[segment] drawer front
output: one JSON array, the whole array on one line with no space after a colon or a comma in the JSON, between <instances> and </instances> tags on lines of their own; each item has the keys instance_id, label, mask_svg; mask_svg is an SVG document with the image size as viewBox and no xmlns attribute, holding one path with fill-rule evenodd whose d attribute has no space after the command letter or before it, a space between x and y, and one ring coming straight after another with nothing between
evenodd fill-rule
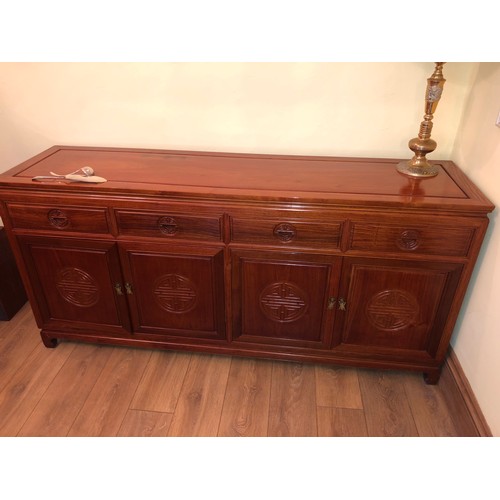
<instances>
[{"instance_id":1,"label":"drawer front","mask_svg":"<svg viewBox=\"0 0 500 500\"><path fill-rule=\"evenodd\" d=\"M353 228L350 249L358 250L405 253L419 253L435 255L467 256L476 229L468 227L455 227L435 226L431 227L422 225L412 226L355 223Z\"/></svg>"},{"instance_id":2,"label":"drawer front","mask_svg":"<svg viewBox=\"0 0 500 500\"><path fill-rule=\"evenodd\" d=\"M117 210L116 216L119 232L122 235L132 236L153 237L176 238L197 239L215 241L221 241L221 218L216 216L192 216L175 213L165 212L145 212Z\"/></svg>"},{"instance_id":3,"label":"drawer front","mask_svg":"<svg viewBox=\"0 0 500 500\"><path fill-rule=\"evenodd\" d=\"M18 229L41 230L55 230L69 232L84 232L100 234L104 234L109 233L109 228L107 214L107 210L103 208L93 208L69 206L59 206L20 204L8 204L8 210L13 227Z\"/></svg>"},{"instance_id":4,"label":"drawer front","mask_svg":"<svg viewBox=\"0 0 500 500\"><path fill-rule=\"evenodd\" d=\"M231 241L237 243L247 243L280 246L300 246L312 248L339 249L342 230L342 222L326 222L299 220L291 218L259 220L249 219L231 218Z\"/></svg>"}]
</instances>

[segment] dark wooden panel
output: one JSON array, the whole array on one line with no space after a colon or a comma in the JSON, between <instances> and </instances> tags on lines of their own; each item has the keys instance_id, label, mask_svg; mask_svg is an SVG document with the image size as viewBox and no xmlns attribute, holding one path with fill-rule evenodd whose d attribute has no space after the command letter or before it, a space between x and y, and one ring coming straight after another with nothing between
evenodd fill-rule
<instances>
[{"instance_id":1,"label":"dark wooden panel","mask_svg":"<svg viewBox=\"0 0 500 500\"><path fill-rule=\"evenodd\" d=\"M6 233L3 227L0 227L0 320L10 320L27 301L26 294L17 267L11 248L7 239Z\"/></svg>"},{"instance_id":2,"label":"dark wooden panel","mask_svg":"<svg viewBox=\"0 0 500 500\"><path fill-rule=\"evenodd\" d=\"M129 323L125 297L116 294L115 284L121 283L121 276L116 245L112 242L71 239L64 239L29 236L18 236L19 241L33 290L39 304L42 316L39 320L45 329L92 329L118 335L128 335Z\"/></svg>"},{"instance_id":3,"label":"dark wooden panel","mask_svg":"<svg viewBox=\"0 0 500 500\"><path fill-rule=\"evenodd\" d=\"M462 269L462 265L437 262L418 262L361 258L345 258L340 295L347 299L346 309L340 317L337 326L343 344L352 344L368 348L377 347L427 351L432 355L437 347L458 280Z\"/></svg>"},{"instance_id":4,"label":"dark wooden panel","mask_svg":"<svg viewBox=\"0 0 500 500\"><path fill-rule=\"evenodd\" d=\"M132 314L134 331L138 333L167 334L193 337L225 338L224 307L223 302L224 294L223 251L219 248L202 248L183 246L174 247L164 244L128 244L121 245L123 263L126 280L125 286Z\"/></svg>"},{"instance_id":5,"label":"dark wooden panel","mask_svg":"<svg viewBox=\"0 0 500 500\"><path fill-rule=\"evenodd\" d=\"M340 260L323 256L274 252L249 252L233 250L233 280L232 284L233 302L233 338L242 341L270 343L295 346L302 345L326 347L330 344L327 326L332 320L335 309L328 309L328 299L331 295L332 274L337 276Z\"/></svg>"},{"instance_id":6,"label":"dark wooden panel","mask_svg":"<svg viewBox=\"0 0 500 500\"><path fill-rule=\"evenodd\" d=\"M85 232L97 234L104 234L109 232L106 209L96 209L68 206L56 204L47 206L27 204L17 204L11 203L7 205L12 226L15 228L35 230L56 230L66 232Z\"/></svg>"},{"instance_id":7,"label":"dark wooden panel","mask_svg":"<svg viewBox=\"0 0 500 500\"><path fill-rule=\"evenodd\" d=\"M339 249L342 230L342 223L323 222L311 220L299 220L296 216L290 215L272 219L245 219L233 217L231 221L231 241L237 243L244 243L286 246L300 246L321 248L326 251L330 249ZM257 212L255 216L262 215Z\"/></svg>"},{"instance_id":8,"label":"dark wooden panel","mask_svg":"<svg viewBox=\"0 0 500 500\"><path fill-rule=\"evenodd\" d=\"M408 224L395 226L382 224L355 223L354 225L350 247L353 250L384 252L417 253L440 255L467 256L474 234L475 228L467 227L448 227L436 226L429 224L425 225L413 225L410 220Z\"/></svg>"},{"instance_id":9,"label":"dark wooden panel","mask_svg":"<svg viewBox=\"0 0 500 500\"><path fill-rule=\"evenodd\" d=\"M117 210L116 215L120 235L127 235L151 237L196 239L218 241L222 240L221 231L221 219L214 217L191 216L177 213L173 211L166 210L162 212L139 212L133 211Z\"/></svg>"}]
</instances>

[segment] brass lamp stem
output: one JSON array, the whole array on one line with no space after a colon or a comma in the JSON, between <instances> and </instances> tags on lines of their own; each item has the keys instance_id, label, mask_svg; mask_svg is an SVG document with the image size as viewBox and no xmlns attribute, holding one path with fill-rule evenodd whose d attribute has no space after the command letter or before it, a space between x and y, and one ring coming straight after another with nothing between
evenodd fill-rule
<instances>
[{"instance_id":1,"label":"brass lamp stem","mask_svg":"<svg viewBox=\"0 0 500 500\"><path fill-rule=\"evenodd\" d=\"M430 138L433 125L432 120L443 90L445 80L443 76L442 69L445 62L436 62L435 70L431 76L427 81L427 85L425 99L425 112L424 119L421 123L418 137L410 140L408 144L409 147L414 153L412 160L400 162L396 168L401 173L415 177L431 177L437 175L438 171L437 167L429 163L425 155L437 149L437 142Z\"/></svg>"}]
</instances>

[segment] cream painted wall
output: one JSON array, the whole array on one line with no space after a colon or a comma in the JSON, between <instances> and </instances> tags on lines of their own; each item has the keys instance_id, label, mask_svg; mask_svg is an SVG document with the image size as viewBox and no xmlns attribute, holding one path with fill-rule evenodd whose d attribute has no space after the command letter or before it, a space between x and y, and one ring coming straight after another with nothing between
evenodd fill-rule
<instances>
[{"instance_id":1,"label":"cream painted wall","mask_svg":"<svg viewBox=\"0 0 500 500\"><path fill-rule=\"evenodd\" d=\"M452 344L493 434L500 437L500 222L498 218L499 207L490 216L490 224L485 242L452 340ZM458 133L452 157L496 206L500 207L500 127L496 126L495 122L500 111L500 63L481 63L479 67Z\"/></svg>"},{"instance_id":2,"label":"cream painted wall","mask_svg":"<svg viewBox=\"0 0 500 500\"><path fill-rule=\"evenodd\" d=\"M407 141L416 135L423 116L423 98L427 79L433 71L434 63L0 63L0 172L55 144L118 146L275 153L397 157L410 157ZM445 68L446 83L444 96L437 110L433 135L439 144L434 159L450 157L463 108L477 65L473 63L450 63Z\"/></svg>"}]
</instances>

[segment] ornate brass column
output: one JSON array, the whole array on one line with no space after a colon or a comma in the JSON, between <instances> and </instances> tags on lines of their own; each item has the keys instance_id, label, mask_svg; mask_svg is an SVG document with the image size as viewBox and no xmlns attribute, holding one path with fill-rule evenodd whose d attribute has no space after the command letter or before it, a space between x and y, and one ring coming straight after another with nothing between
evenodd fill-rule
<instances>
[{"instance_id":1,"label":"ornate brass column","mask_svg":"<svg viewBox=\"0 0 500 500\"><path fill-rule=\"evenodd\" d=\"M421 123L418 137L411 139L408 144L409 147L414 153L412 160L400 162L397 166L397 170L401 173L415 177L431 177L437 175L438 171L437 167L430 164L426 158L426 154L430 153L436 149L437 143L431 137L431 133L433 125L432 120L443 90L445 80L443 76L442 69L445 62L436 62L435 70L428 80L425 98L425 112L424 119Z\"/></svg>"}]
</instances>

